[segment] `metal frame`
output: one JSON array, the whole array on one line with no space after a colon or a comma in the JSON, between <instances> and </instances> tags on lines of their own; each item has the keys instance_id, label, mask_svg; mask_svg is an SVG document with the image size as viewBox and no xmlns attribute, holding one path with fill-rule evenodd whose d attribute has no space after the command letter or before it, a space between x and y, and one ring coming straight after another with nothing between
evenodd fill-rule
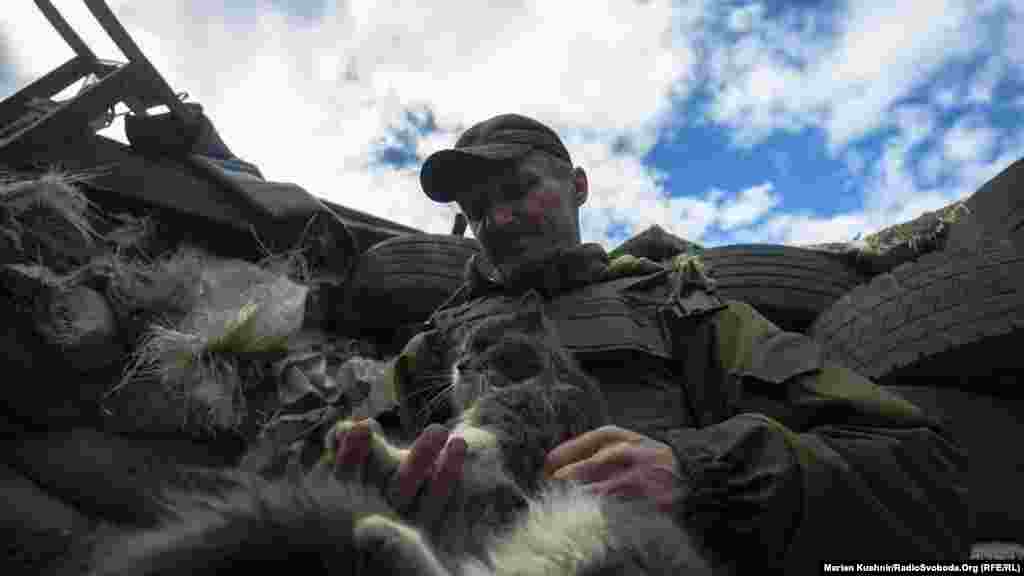
<instances>
[{"instance_id":1,"label":"metal frame","mask_svg":"<svg viewBox=\"0 0 1024 576\"><path fill-rule=\"evenodd\" d=\"M103 0L82 0L95 19L128 59L128 63L101 62L49 0L34 0L38 8L74 52L76 56L0 103L0 149L28 139L36 141L62 137L69 132L79 131L119 102L124 102L135 115L145 116L153 106L164 105L176 116L186 122L194 119L194 111L184 105L134 41ZM99 80L85 88L75 97L59 103L52 102L53 96L93 73ZM40 109L31 105L39 99L51 104Z\"/></svg>"}]
</instances>

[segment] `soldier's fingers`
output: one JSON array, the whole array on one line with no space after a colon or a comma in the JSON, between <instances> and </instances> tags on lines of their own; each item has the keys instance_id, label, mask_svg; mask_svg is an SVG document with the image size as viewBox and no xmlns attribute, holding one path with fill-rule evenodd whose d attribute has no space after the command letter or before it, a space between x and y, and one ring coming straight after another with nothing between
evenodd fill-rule
<instances>
[{"instance_id":1,"label":"soldier's fingers","mask_svg":"<svg viewBox=\"0 0 1024 576\"><path fill-rule=\"evenodd\" d=\"M642 475L638 472L633 472L620 474L601 481L586 485L584 489L597 494L614 495L626 498L637 498L645 496L648 488L643 481Z\"/></svg>"},{"instance_id":2,"label":"soldier's fingers","mask_svg":"<svg viewBox=\"0 0 1024 576\"><path fill-rule=\"evenodd\" d=\"M615 426L606 426L586 432L561 444L549 452L545 459L543 472L549 478L556 471L574 463L586 460L610 444L618 443L634 439L638 434Z\"/></svg>"},{"instance_id":3,"label":"soldier's fingers","mask_svg":"<svg viewBox=\"0 0 1024 576\"><path fill-rule=\"evenodd\" d=\"M369 452L371 437L371 427L364 425L358 425L345 432L339 443L336 464L336 472L339 478L355 479L360 477L363 465Z\"/></svg>"},{"instance_id":4,"label":"soldier's fingers","mask_svg":"<svg viewBox=\"0 0 1024 576\"><path fill-rule=\"evenodd\" d=\"M620 442L603 448L595 454L588 458L568 465L555 471L552 475L557 479L568 479L583 483L590 483L605 480L624 468L631 466L636 460L634 451L630 445Z\"/></svg>"},{"instance_id":5,"label":"soldier's fingers","mask_svg":"<svg viewBox=\"0 0 1024 576\"><path fill-rule=\"evenodd\" d=\"M406 508L411 502L422 484L429 476L436 460L448 438L448 430L438 424L432 424L426 428L414 442L408 455L399 466L394 505L400 510Z\"/></svg>"},{"instance_id":6,"label":"soldier's fingers","mask_svg":"<svg viewBox=\"0 0 1024 576\"><path fill-rule=\"evenodd\" d=\"M645 499L657 506L662 512L671 513L675 509L679 500L685 492L685 487L678 484L672 471L666 469L652 468L644 470L635 470L617 475L603 481L586 485L584 489L597 494L610 495L628 499L633 498Z\"/></svg>"},{"instance_id":7,"label":"soldier's fingers","mask_svg":"<svg viewBox=\"0 0 1024 576\"><path fill-rule=\"evenodd\" d=\"M439 518L458 480L461 476L465 461L467 446L464 439L457 437L452 437L444 447L429 482L428 496L423 504L420 521L426 525L433 525Z\"/></svg>"}]
</instances>

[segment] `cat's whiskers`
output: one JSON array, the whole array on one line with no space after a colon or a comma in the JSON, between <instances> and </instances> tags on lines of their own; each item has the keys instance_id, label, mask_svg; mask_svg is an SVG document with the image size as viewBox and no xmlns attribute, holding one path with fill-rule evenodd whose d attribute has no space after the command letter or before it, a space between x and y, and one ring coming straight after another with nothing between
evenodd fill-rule
<instances>
[{"instance_id":1,"label":"cat's whiskers","mask_svg":"<svg viewBox=\"0 0 1024 576\"><path fill-rule=\"evenodd\" d=\"M449 380L443 374L425 375L422 379L422 385L417 389L403 396L405 400L414 398L418 395L424 394L449 384Z\"/></svg>"},{"instance_id":2,"label":"cat's whiskers","mask_svg":"<svg viewBox=\"0 0 1024 576\"><path fill-rule=\"evenodd\" d=\"M446 397L450 396L453 384L449 379L434 376L435 383L427 385L423 387L414 394L410 394L409 398L418 394L429 394L425 401L416 414L417 419L428 416L435 408L443 403Z\"/></svg>"},{"instance_id":3,"label":"cat's whiskers","mask_svg":"<svg viewBox=\"0 0 1024 576\"><path fill-rule=\"evenodd\" d=\"M426 398L419 410L417 410L415 417L422 418L429 415L433 409L443 402L444 397L450 393L451 383L446 374L442 372L426 373L422 379L422 385L415 390L403 396L400 401L408 404L412 400L420 398L425 396Z\"/></svg>"},{"instance_id":4,"label":"cat's whiskers","mask_svg":"<svg viewBox=\"0 0 1024 576\"><path fill-rule=\"evenodd\" d=\"M437 406L443 404L446 397L450 395L452 386L452 383L445 386L429 399L421 410L421 417L428 414Z\"/></svg>"},{"instance_id":5,"label":"cat's whiskers","mask_svg":"<svg viewBox=\"0 0 1024 576\"><path fill-rule=\"evenodd\" d=\"M490 381L490 372L485 371L480 374L480 377L477 383L476 398L478 399L486 393L492 389Z\"/></svg>"}]
</instances>

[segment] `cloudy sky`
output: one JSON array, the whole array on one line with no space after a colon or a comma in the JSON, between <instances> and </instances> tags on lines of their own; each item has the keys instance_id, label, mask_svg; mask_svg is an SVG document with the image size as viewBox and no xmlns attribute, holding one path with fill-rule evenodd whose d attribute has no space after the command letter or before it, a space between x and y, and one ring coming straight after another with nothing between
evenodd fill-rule
<instances>
[{"instance_id":1,"label":"cloudy sky","mask_svg":"<svg viewBox=\"0 0 1024 576\"><path fill-rule=\"evenodd\" d=\"M108 0L109 5L172 87L202 104L228 145L240 157L258 165L268 179L297 183L318 196L434 233L449 232L455 207L429 202L419 188L419 165L432 151L451 146L462 129L498 113L517 112L538 118L562 134L575 163L588 171L592 194L582 210L583 239L612 246L653 224L708 246L745 242L799 244L847 240L914 217L968 195L1024 153L1024 0L940 0L783 2L628 0L474 2L339 0L166 1ZM0 97L6 97L73 55L29 0L7 0L0 16ZM53 0L101 57L122 59L79 0ZM119 122L104 133L124 139Z\"/></svg>"}]
</instances>

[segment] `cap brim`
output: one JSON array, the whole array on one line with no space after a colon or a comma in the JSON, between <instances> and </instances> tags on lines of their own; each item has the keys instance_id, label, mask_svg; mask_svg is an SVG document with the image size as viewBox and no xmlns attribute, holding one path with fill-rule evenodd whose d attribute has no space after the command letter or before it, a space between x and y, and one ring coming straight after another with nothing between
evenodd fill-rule
<instances>
[{"instance_id":1,"label":"cap brim","mask_svg":"<svg viewBox=\"0 0 1024 576\"><path fill-rule=\"evenodd\" d=\"M466 187L472 177L474 166L479 167L482 162L518 159L533 149L530 144L515 144L501 143L454 149L447 149L436 152L426 159L420 173L421 186L428 197L435 201L445 203L454 201L458 192Z\"/></svg>"}]
</instances>

